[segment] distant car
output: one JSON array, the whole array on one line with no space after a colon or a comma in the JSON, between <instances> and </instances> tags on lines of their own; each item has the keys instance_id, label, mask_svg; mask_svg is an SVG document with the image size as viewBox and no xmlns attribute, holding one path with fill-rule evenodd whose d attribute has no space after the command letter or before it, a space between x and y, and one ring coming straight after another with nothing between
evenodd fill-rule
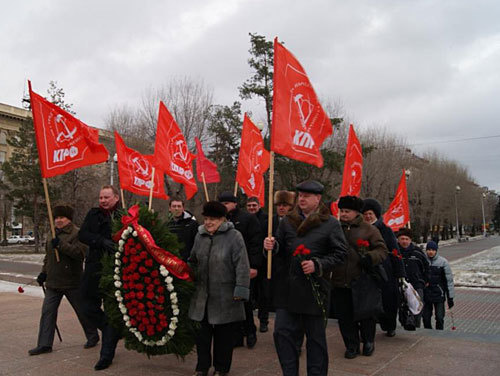
<instances>
[{"instance_id":1,"label":"distant car","mask_svg":"<svg viewBox=\"0 0 500 376\"><path fill-rule=\"evenodd\" d=\"M11 235L11 236L7 238L7 244L26 244L32 241L35 241L35 239L31 236Z\"/></svg>"},{"instance_id":2,"label":"distant car","mask_svg":"<svg viewBox=\"0 0 500 376\"><path fill-rule=\"evenodd\" d=\"M27 243L31 244L35 242L35 238L33 236L29 235L25 235L24 238L26 243Z\"/></svg>"}]
</instances>

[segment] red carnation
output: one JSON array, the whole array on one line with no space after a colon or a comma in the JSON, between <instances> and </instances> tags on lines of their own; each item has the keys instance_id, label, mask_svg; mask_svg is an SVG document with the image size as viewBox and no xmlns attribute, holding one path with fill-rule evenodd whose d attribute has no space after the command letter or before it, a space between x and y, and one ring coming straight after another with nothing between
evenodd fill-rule
<instances>
[{"instance_id":1,"label":"red carnation","mask_svg":"<svg viewBox=\"0 0 500 376\"><path fill-rule=\"evenodd\" d=\"M137 299L142 300L144 297L144 293L141 291L137 292L136 295Z\"/></svg>"},{"instance_id":2,"label":"red carnation","mask_svg":"<svg viewBox=\"0 0 500 376\"><path fill-rule=\"evenodd\" d=\"M131 308L133 309L130 309L129 313L131 316L135 316L138 312L136 308Z\"/></svg>"},{"instance_id":3,"label":"red carnation","mask_svg":"<svg viewBox=\"0 0 500 376\"><path fill-rule=\"evenodd\" d=\"M370 245L368 241L361 239L357 239L356 243L358 247L369 247L369 245Z\"/></svg>"},{"instance_id":4,"label":"red carnation","mask_svg":"<svg viewBox=\"0 0 500 376\"><path fill-rule=\"evenodd\" d=\"M141 311L142 311L146 308L145 307L143 303L139 303L138 305L138 309Z\"/></svg>"},{"instance_id":5,"label":"red carnation","mask_svg":"<svg viewBox=\"0 0 500 376\"><path fill-rule=\"evenodd\" d=\"M157 293L159 294L163 294L164 290L164 287L162 286L158 286L157 289Z\"/></svg>"},{"instance_id":6,"label":"red carnation","mask_svg":"<svg viewBox=\"0 0 500 376\"><path fill-rule=\"evenodd\" d=\"M149 254L145 251L141 251L139 255L141 258L142 259L146 259L148 255Z\"/></svg>"},{"instance_id":7,"label":"red carnation","mask_svg":"<svg viewBox=\"0 0 500 376\"><path fill-rule=\"evenodd\" d=\"M152 300L153 299L155 295L154 296L154 292L150 291L148 293L147 291L146 298L150 300Z\"/></svg>"},{"instance_id":8,"label":"red carnation","mask_svg":"<svg viewBox=\"0 0 500 376\"><path fill-rule=\"evenodd\" d=\"M130 251L126 246L124 252L125 256L129 256L130 255Z\"/></svg>"},{"instance_id":9,"label":"red carnation","mask_svg":"<svg viewBox=\"0 0 500 376\"><path fill-rule=\"evenodd\" d=\"M22 286L19 286L18 289L19 294L20 293L24 293L24 290Z\"/></svg>"},{"instance_id":10,"label":"red carnation","mask_svg":"<svg viewBox=\"0 0 500 376\"><path fill-rule=\"evenodd\" d=\"M302 254L305 255L309 255L311 252L309 249L305 248L302 250Z\"/></svg>"},{"instance_id":11,"label":"red carnation","mask_svg":"<svg viewBox=\"0 0 500 376\"><path fill-rule=\"evenodd\" d=\"M140 283L138 283L135 285L135 289L140 291L144 289L144 285Z\"/></svg>"},{"instance_id":12,"label":"red carnation","mask_svg":"<svg viewBox=\"0 0 500 376\"><path fill-rule=\"evenodd\" d=\"M157 321L156 317L152 316L150 317L150 321L152 324L156 324L157 322Z\"/></svg>"},{"instance_id":13,"label":"red carnation","mask_svg":"<svg viewBox=\"0 0 500 376\"><path fill-rule=\"evenodd\" d=\"M145 325L148 325L149 323L149 319L147 317L143 317L145 318L142 318L141 322Z\"/></svg>"},{"instance_id":14,"label":"red carnation","mask_svg":"<svg viewBox=\"0 0 500 376\"><path fill-rule=\"evenodd\" d=\"M135 242L133 238L131 236L129 239L128 237L126 244L131 245L131 246L134 245Z\"/></svg>"},{"instance_id":15,"label":"red carnation","mask_svg":"<svg viewBox=\"0 0 500 376\"><path fill-rule=\"evenodd\" d=\"M161 332L163 330L163 326L161 324L157 324L156 327L157 332Z\"/></svg>"},{"instance_id":16,"label":"red carnation","mask_svg":"<svg viewBox=\"0 0 500 376\"><path fill-rule=\"evenodd\" d=\"M161 321L165 321L167 320L167 316L164 314L162 313L158 315L158 317L160 320Z\"/></svg>"},{"instance_id":17,"label":"red carnation","mask_svg":"<svg viewBox=\"0 0 500 376\"><path fill-rule=\"evenodd\" d=\"M144 266L140 266L139 269L139 273L144 274L148 273L148 271Z\"/></svg>"},{"instance_id":18,"label":"red carnation","mask_svg":"<svg viewBox=\"0 0 500 376\"><path fill-rule=\"evenodd\" d=\"M149 302L146 302L146 306L151 309L154 307L153 303L151 301L147 301Z\"/></svg>"},{"instance_id":19,"label":"red carnation","mask_svg":"<svg viewBox=\"0 0 500 376\"><path fill-rule=\"evenodd\" d=\"M161 281L157 278L153 281L155 286L156 284L157 286L161 284Z\"/></svg>"},{"instance_id":20,"label":"red carnation","mask_svg":"<svg viewBox=\"0 0 500 376\"><path fill-rule=\"evenodd\" d=\"M155 314L154 310L150 309L149 311L148 309L148 315L150 316L154 316Z\"/></svg>"},{"instance_id":21,"label":"red carnation","mask_svg":"<svg viewBox=\"0 0 500 376\"><path fill-rule=\"evenodd\" d=\"M145 325L141 323L138 327L139 331L144 332L144 331L146 328L146 326Z\"/></svg>"},{"instance_id":22,"label":"red carnation","mask_svg":"<svg viewBox=\"0 0 500 376\"><path fill-rule=\"evenodd\" d=\"M163 304L165 300L165 297L162 295L158 296L157 299L158 303Z\"/></svg>"},{"instance_id":23,"label":"red carnation","mask_svg":"<svg viewBox=\"0 0 500 376\"><path fill-rule=\"evenodd\" d=\"M137 250L135 248L131 248L130 250L130 254L132 255L136 255L137 254Z\"/></svg>"},{"instance_id":24,"label":"red carnation","mask_svg":"<svg viewBox=\"0 0 500 376\"><path fill-rule=\"evenodd\" d=\"M129 260L128 257L124 256L122 259L122 262L126 264L127 264Z\"/></svg>"},{"instance_id":25,"label":"red carnation","mask_svg":"<svg viewBox=\"0 0 500 376\"><path fill-rule=\"evenodd\" d=\"M131 302L133 306L138 306L139 302L135 299L132 299Z\"/></svg>"},{"instance_id":26,"label":"red carnation","mask_svg":"<svg viewBox=\"0 0 500 376\"><path fill-rule=\"evenodd\" d=\"M155 286L153 284L149 284L146 288L148 292L149 291L150 292L154 290Z\"/></svg>"},{"instance_id":27,"label":"red carnation","mask_svg":"<svg viewBox=\"0 0 500 376\"><path fill-rule=\"evenodd\" d=\"M139 311L139 316L145 317L147 315L145 311Z\"/></svg>"},{"instance_id":28,"label":"red carnation","mask_svg":"<svg viewBox=\"0 0 500 376\"><path fill-rule=\"evenodd\" d=\"M166 327L168 326L168 322L166 320L162 320L161 322L160 320L160 324L162 327Z\"/></svg>"},{"instance_id":29,"label":"red carnation","mask_svg":"<svg viewBox=\"0 0 500 376\"><path fill-rule=\"evenodd\" d=\"M151 273L151 277L155 278L158 277L159 273L158 270L153 270Z\"/></svg>"},{"instance_id":30,"label":"red carnation","mask_svg":"<svg viewBox=\"0 0 500 376\"><path fill-rule=\"evenodd\" d=\"M150 284L151 282L151 278L150 277L146 277L145 276L144 281L146 284Z\"/></svg>"},{"instance_id":31,"label":"red carnation","mask_svg":"<svg viewBox=\"0 0 500 376\"><path fill-rule=\"evenodd\" d=\"M148 267L152 267L153 265L153 261L152 259L148 259L145 261L145 265Z\"/></svg>"},{"instance_id":32,"label":"red carnation","mask_svg":"<svg viewBox=\"0 0 500 376\"><path fill-rule=\"evenodd\" d=\"M130 321L131 325L135 327L137 325L137 321L135 319L131 319Z\"/></svg>"},{"instance_id":33,"label":"red carnation","mask_svg":"<svg viewBox=\"0 0 500 376\"><path fill-rule=\"evenodd\" d=\"M142 244L141 243L137 243L135 247L137 248L135 249L141 250L142 248Z\"/></svg>"},{"instance_id":34,"label":"red carnation","mask_svg":"<svg viewBox=\"0 0 500 376\"><path fill-rule=\"evenodd\" d=\"M155 309L159 311L163 311L163 306L161 305L157 305L156 304Z\"/></svg>"}]
</instances>

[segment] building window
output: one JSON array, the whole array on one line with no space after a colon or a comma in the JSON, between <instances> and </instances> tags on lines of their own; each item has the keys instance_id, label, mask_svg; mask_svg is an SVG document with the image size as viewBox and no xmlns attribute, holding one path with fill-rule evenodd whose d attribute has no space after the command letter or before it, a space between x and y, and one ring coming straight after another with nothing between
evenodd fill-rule
<instances>
[{"instance_id":1,"label":"building window","mask_svg":"<svg viewBox=\"0 0 500 376\"><path fill-rule=\"evenodd\" d=\"M6 132L2 131L1 133L0 131L0 144L2 145L6 145L7 143L7 136Z\"/></svg>"},{"instance_id":2,"label":"building window","mask_svg":"<svg viewBox=\"0 0 500 376\"><path fill-rule=\"evenodd\" d=\"M2 163L6 161L6 152L2 151L0 151L0 163Z\"/></svg>"}]
</instances>

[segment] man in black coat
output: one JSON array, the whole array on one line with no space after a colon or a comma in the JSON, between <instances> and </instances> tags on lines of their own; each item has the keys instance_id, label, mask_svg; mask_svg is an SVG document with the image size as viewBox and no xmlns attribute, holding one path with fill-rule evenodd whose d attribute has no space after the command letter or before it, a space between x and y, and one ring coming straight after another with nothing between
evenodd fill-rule
<instances>
[{"instance_id":1,"label":"man in black coat","mask_svg":"<svg viewBox=\"0 0 500 376\"><path fill-rule=\"evenodd\" d=\"M171 219L168 223L169 230L176 235L178 240L181 244L180 254L184 262L188 260L198 229L199 224L198 223L191 214L184 210L184 201L179 198L171 198L169 205L169 210L172 215Z\"/></svg>"},{"instance_id":2,"label":"man in black coat","mask_svg":"<svg viewBox=\"0 0 500 376\"><path fill-rule=\"evenodd\" d=\"M382 330L385 331L388 337L394 337L397 323L397 315L400 299L399 283L401 279L406 277L404 266L399 250L398 242L393 232L383 221L381 204L374 198L368 198L362 201L364 204L362 210L364 221L375 226L380 232L390 254L384 260L382 264L389 280L381 282L380 286L382 291L382 301L384 310L384 314L378 318Z\"/></svg>"},{"instance_id":3,"label":"man in black coat","mask_svg":"<svg viewBox=\"0 0 500 376\"><path fill-rule=\"evenodd\" d=\"M347 253L347 246L343 232L338 221L330 215L329 209L320 202L324 186L317 181L307 181L297 185L298 195L297 207L280 222L276 237L265 237L264 248L275 253L272 262L280 267L273 269L273 302L276 309L275 327L273 336L283 375L297 375L299 363L299 343L304 332L307 338L307 375L328 375L328 352L326 339L325 322L328 312L330 289L330 273L334 266L342 264ZM312 281L316 284L319 296L314 295ZM295 256L299 250L304 253L302 257Z\"/></svg>"},{"instance_id":4,"label":"man in black coat","mask_svg":"<svg viewBox=\"0 0 500 376\"><path fill-rule=\"evenodd\" d=\"M108 185L101 188L99 198L99 207L93 208L88 212L82 225L79 232L79 240L89 247L85 260L85 268L82 280L81 288L85 313L89 318L102 332L102 342L99 361L94 366L95 370L100 370L108 368L111 364L114 357L117 344L120 337L119 333L109 324L105 314L101 307L102 303L102 296L99 290L99 285L102 266L101 260L104 254L113 254L115 251L115 243L111 240L112 230L112 222L114 218L120 214L119 208L119 197L117 189L112 186Z\"/></svg>"},{"instance_id":5,"label":"man in black coat","mask_svg":"<svg viewBox=\"0 0 500 376\"><path fill-rule=\"evenodd\" d=\"M408 280L423 300L424 294L424 289L429 283L430 275L429 262L426 255L424 254L422 250L412 243L412 237L411 230L407 228L401 228L397 233L397 237L404 264L407 277ZM422 313L415 315L415 322L417 329L420 325Z\"/></svg>"},{"instance_id":6,"label":"man in black coat","mask_svg":"<svg viewBox=\"0 0 500 376\"><path fill-rule=\"evenodd\" d=\"M263 259L262 246L263 235L261 231L261 226L256 216L239 209L237 203L237 198L230 192L225 191L218 196L218 201L225 205L228 212L227 219L233 223L236 229L242 234L247 250L250 266L250 274L251 282L250 284L251 296L255 296L255 290L257 287L256 278ZM243 345L243 336L247 336L247 347L252 349L255 345L257 340L256 333L256 327L253 316L253 305L251 300L245 303L246 320L243 324L242 333L235 339L235 345L239 346Z\"/></svg>"}]
</instances>

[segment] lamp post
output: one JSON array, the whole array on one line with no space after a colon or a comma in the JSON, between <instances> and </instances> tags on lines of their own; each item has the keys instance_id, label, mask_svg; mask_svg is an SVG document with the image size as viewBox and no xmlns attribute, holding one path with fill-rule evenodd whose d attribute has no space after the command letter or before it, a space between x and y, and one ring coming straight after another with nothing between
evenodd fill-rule
<instances>
[{"instance_id":1,"label":"lamp post","mask_svg":"<svg viewBox=\"0 0 500 376\"><path fill-rule=\"evenodd\" d=\"M115 153L111 161L110 162L110 185L113 185L114 181L114 164L117 163L117 154Z\"/></svg>"},{"instance_id":2,"label":"lamp post","mask_svg":"<svg viewBox=\"0 0 500 376\"><path fill-rule=\"evenodd\" d=\"M457 185L455 188L455 197L456 215L456 232L457 242L460 242L459 227L458 212L458 208L457 197L461 189L460 186Z\"/></svg>"},{"instance_id":3,"label":"lamp post","mask_svg":"<svg viewBox=\"0 0 500 376\"><path fill-rule=\"evenodd\" d=\"M482 193L481 198L482 215L483 221L483 236L486 237L486 224L485 219L484 204L484 200L486 197L486 193Z\"/></svg>"}]
</instances>

